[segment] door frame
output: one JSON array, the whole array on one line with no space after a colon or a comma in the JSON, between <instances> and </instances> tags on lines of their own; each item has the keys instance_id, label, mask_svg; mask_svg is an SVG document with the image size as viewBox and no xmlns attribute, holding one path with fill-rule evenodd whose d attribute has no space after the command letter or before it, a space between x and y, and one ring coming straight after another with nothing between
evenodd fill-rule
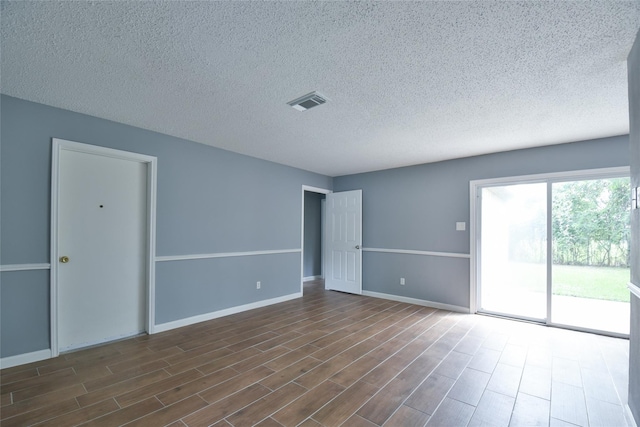
<instances>
[{"instance_id":1,"label":"door frame","mask_svg":"<svg viewBox=\"0 0 640 427\"><path fill-rule=\"evenodd\" d=\"M470 180L470 302L470 313L474 314L478 313L480 294L479 289L481 285L479 278L481 273L480 256L480 243L481 207L480 196L482 188L494 186L525 184L534 183L547 183L547 255L552 252L551 225L549 219L551 215L551 187L553 183L559 182L611 178L623 176L630 176L630 166L622 166L614 167L547 173L516 176L474 180ZM555 324L550 320L551 306L551 275L552 267L551 263L547 262L547 318L545 324L555 326L582 331L603 334L603 332L584 328ZM627 335L606 332L607 335L625 337Z\"/></svg>"},{"instance_id":2,"label":"door frame","mask_svg":"<svg viewBox=\"0 0 640 427\"><path fill-rule=\"evenodd\" d=\"M304 195L305 191L321 194L330 194L334 192L328 189L317 187L302 185L301 196L301 241L300 252L301 256L300 261L301 268L300 272L301 276L300 281L300 294L303 295L304 285L304 230L305 210ZM321 253L321 264L323 277L325 272L324 263L324 255L322 250ZM324 235L326 231L323 223L323 232L321 237L324 244L325 237ZM325 219L321 217L321 222Z\"/></svg>"},{"instance_id":3,"label":"door frame","mask_svg":"<svg viewBox=\"0 0 640 427\"><path fill-rule=\"evenodd\" d=\"M146 165L147 173L146 198L147 214L145 219L146 237L145 269L146 273L146 332L150 334L154 333L155 323L155 255L156 221L157 173L157 157L151 156L55 138L52 138L51 212L50 249L50 334L51 357L59 356L58 333L58 239L59 189L60 155L63 150L83 153L142 163Z\"/></svg>"}]
</instances>

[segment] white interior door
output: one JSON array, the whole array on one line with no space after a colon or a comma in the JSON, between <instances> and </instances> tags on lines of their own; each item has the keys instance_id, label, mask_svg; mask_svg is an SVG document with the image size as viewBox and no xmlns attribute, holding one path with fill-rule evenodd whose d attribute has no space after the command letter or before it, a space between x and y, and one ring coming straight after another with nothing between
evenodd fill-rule
<instances>
[{"instance_id":1,"label":"white interior door","mask_svg":"<svg viewBox=\"0 0 640 427\"><path fill-rule=\"evenodd\" d=\"M329 289L358 294L362 294L362 189L328 194L326 200L326 208L325 287Z\"/></svg>"},{"instance_id":2,"label":"white interior door","mask_svg":"<svg viewBox=\"0 0 640 427\"><path fill-rule=\"evenodd\" d=\"M147 164L108 156L62 149L59 155L57 251L58 349L65 351L137 334L145 330L146 300L146 268Z\"/></svg>"}]
</instances>

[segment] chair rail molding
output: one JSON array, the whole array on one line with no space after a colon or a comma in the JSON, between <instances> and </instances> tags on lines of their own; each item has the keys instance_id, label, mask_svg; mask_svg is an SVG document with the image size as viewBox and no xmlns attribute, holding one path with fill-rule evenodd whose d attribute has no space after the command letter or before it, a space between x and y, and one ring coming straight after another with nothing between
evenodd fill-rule
<instances>
[{"instance_id":1,"label":"chair rail molding","mask_svg":"<svg viewBox=\"0 0 640 427\"><path fill-rule=\"evenodd\" d=\"M26 263L24 264L12 264L0 265L0 272L21 271L46 270L49 270L52 266L48 263Z\"/></svg>"}]
</instances>

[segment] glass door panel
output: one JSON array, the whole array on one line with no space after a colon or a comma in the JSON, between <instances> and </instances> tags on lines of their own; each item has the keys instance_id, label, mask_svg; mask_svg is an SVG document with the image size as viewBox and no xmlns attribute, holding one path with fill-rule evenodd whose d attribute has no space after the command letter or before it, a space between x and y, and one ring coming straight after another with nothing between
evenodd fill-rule
<instances>
[{"instance_id":1,"label":"glass door panel","mask_svg":"<svg viewBox=\"0 0 640 427\"><path fill-rule=\"evenodd\" d=\"M630 189L629 178L618 178L552 183L552 266L551 323L624 334L629 334L629 292L626 286L630 279L629 260L629 196Z\"/></svg>"},{"instance_id":2,"label":"glass door panel","mask_svg":"<svg viewBox=\"0 0 640 427\"><path fill-rule=\"evenodd\" d=\"M479 311L535 320L546 320L547 316L547 183L542 183L485 187L481 188L480 259L480 286Z\"/></svg>"}]
</instances>

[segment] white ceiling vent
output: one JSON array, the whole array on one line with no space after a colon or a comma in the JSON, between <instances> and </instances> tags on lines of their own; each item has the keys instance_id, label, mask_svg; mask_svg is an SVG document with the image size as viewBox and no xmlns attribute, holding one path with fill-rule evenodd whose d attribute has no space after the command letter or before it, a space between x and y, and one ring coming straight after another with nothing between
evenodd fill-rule
<instances>
[{"instance_id":1,"label":"white ceiling vent","mask_svg":"<svg viewBox=\"0 0 640 427\"><path fill-rule=\"evenodd\" d=\"M286 103L295 109L299 111L305 111L309 109L317 106L326 103L328 99L319 93L315 91Z\"/></svg>"}]
</instances>

